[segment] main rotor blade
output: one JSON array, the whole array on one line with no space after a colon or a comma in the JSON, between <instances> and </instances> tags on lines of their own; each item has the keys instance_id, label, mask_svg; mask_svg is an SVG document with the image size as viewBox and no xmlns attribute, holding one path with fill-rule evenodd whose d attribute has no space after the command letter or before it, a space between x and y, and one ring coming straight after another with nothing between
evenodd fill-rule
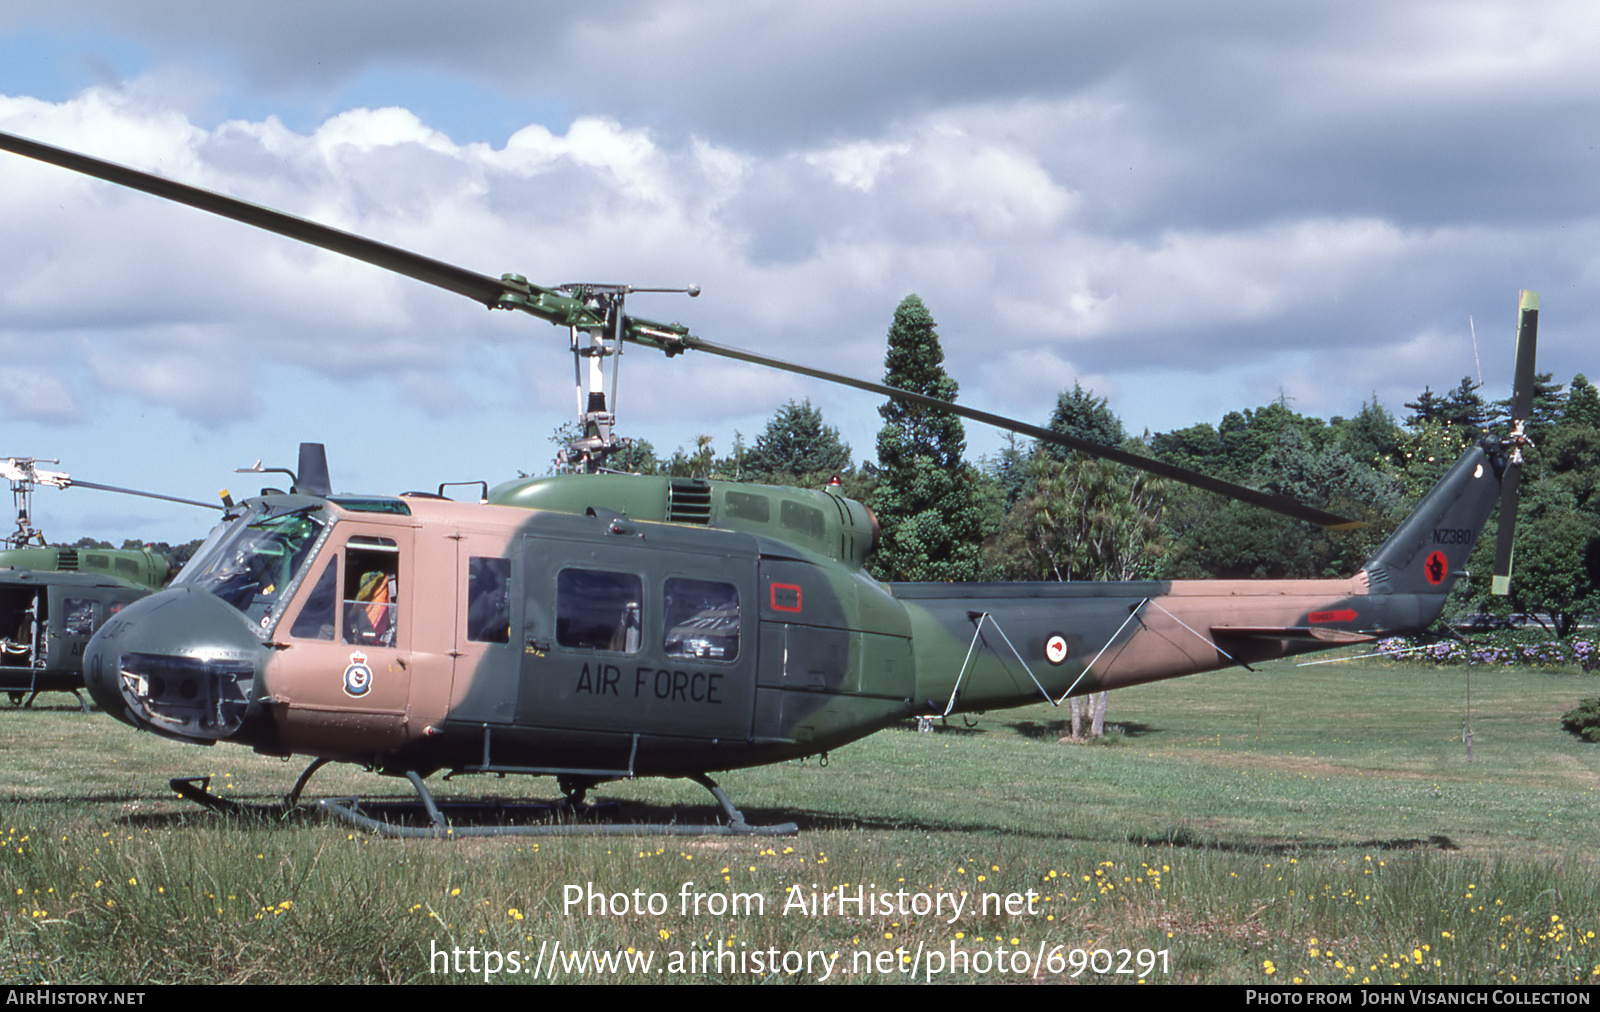
<instances>
[{"instance_id":1,"label":"main rotor blade","mask_svg":"<svg viewBox=\"0 0 1600 1012\"><path fill-rule=\"evenodd\" d=\"M496 279L393 246L230 197L59 148L0 132L0 150L8 151L183 204L339 253L468 297L491 308L516 308L560 325L592 327L603 323L580 301L510 276ZM816 378L940 410L1129 466L1285 515L1337 530L1360 528L1365 523L1312 508L1285 496L1262 492L1169 464L1011 419L907 391L703 341L680 327L630 317L624 321L623 336L627 339L674 354L688 348Z\"/></svg>"},{"instance_id":2,"label":"main rotor blade","mask_svg":"<svg viewBox=\"0 0 1600 1012\"><path fill-rule=\"evenodd\" d=\"M494 308L502 295L519 290L516 285L367 238L238 199L81 154L0 132L0 150L5 150L189 206L339 253L468 297Z\"/></svg>"},{"instance_id":3,"label":"main rotor blade","mask_svg":"<svg viewBox=\"0 0 1600 1012\"><path fill-rule=\"evenodd\" d=\"M1364 522L1342 517L1308 506L1289 497L1249 488L1181 467L1009 418L886 385L797 364L742 350L715 344L689 335L676 343L681 346L736 360L752 363L831 382L953 414L1151 473L1275 512L1337 530L1357 529L1365 526Z\"/></svg>"}]
</instances>

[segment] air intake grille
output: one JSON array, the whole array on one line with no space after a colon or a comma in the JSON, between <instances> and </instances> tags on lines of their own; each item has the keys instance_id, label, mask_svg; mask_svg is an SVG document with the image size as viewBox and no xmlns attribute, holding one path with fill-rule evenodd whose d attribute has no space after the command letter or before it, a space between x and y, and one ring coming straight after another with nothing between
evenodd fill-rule
<instances>
[{"instance_id":1,"label":"air intake grille","mask_svg":"<svg viewBox=\"0 0 1600 1012\"><path fill-rule=\"evenodd\" d=\"M667 519L671 522L702 525L709 525L712 511L712 498L709 483L703 479L672 479L669 485Z\"/></svg>"}]
</instances>

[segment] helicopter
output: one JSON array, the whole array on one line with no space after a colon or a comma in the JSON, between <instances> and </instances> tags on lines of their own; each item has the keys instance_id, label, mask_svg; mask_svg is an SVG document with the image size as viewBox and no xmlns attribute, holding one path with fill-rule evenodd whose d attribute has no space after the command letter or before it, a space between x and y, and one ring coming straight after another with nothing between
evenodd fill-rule
<instances>
[{"instance_id":1,"label":"helicopter","mask_svg":"<svg viewBox=\"0 0 1600 1012\"><path fill-rule=\"evenodd\" d=\"M334 814L385 832L466 835L441 815L424 780L435 772L554 776L572 807L603 783L639 777L691 778L714 794L727 822L711 826L621 827L621 831L779 833L795 826L751 826L709 774L822 754L908 718L1003 709L1422 631L1436 620L1497 503L1502 507L1494 589L1507 588L1525 422L1531 412L1538 295L1521 295L1511 434L1472 445L1354 577L1319 580L880 584L863 567L880 533L871 510L830 488L804 489L606 472L618 446L602 366L629 342L674 356L694 350L782 369L962 415L1338 529L1355 522L1258 490L931 397L709 343L684 328L626 314L631 286L574 284L545 289L513 274L497 279L229 197L3 133L0 148L221 215L569 329L583 426L566 459L583 472L483 486L478 501L456 501L438 493L334 494L323 461L304 462L287 492L269 492L233 506L169 588L123 608L96 633L85 653L86 684L97 704L124 723L184 742L242 744L266 755L312 759L284 802L292 808L310 777L326 762L350 762L411 781L433 824L413 831L378 823L332 801ZM172 782L180 794L218 809L232 806L199 778Z\"/></svg>"},{"instance_id":2,"label":"helicopter","mask_svg":"<svg viewBox=\"0 0 1600 1012\"><path fill-rule=\"evenodd\" d=\"M86 713L89 707L77 690L83 688L82 652L96 630L123 607L164 586L171 572L166 558L147 548L121 550L51 546L32 522L32 490L38 486L65 488L79 486L210 507L215 505L90 482L38 466L60 462L29 457L0 458L0 478L10 482L16 510L16 530L4 540L0 553L0 689L16 704L30 707L41 691L71 692Z\"/></svg>"}]
</instances>

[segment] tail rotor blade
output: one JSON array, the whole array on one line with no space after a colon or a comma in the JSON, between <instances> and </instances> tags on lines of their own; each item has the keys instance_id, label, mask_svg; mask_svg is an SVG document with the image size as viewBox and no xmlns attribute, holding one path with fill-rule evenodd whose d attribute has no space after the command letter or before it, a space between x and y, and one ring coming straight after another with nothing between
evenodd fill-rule
<instances>
[{"instance_id":1,"label":"tail rotor blade","mask_svg":"<svg viewBox=\"0 0 1600 1012\"><path fill-rule=\"evenodd\" d=\"M1512 570L1516 515L1524 447L1531 444L1525 432L1533 407L1539 298L1537 293L1524 290L1521 294L1511 409L1510 432L1507 438L1508 462L1503 474L1494 573L1491 588L1494 595L1508 595Z\"/></svg>"},{"instance_id":2,"label":"tail rotor blade","mask_svg":"<svg viewBox=\"0 0 1600 1012\"><path fill-rule=\"evenodd\" d=\"M1515 356L1515 366L1511 415L1513 423L1520 421L1525 424L1531 413L1533 405L1539 300L1538 293L1524 290L1521 294Z\"/></svg>"},{"instance_id":3,"label":"tail rotor blade","mask_svg":"<svg viewBox=\"0 0 1600 1012\"><path fill-rule=\"evenodd\" d=\"M1494 574L1491 588L1493 595L1504 596L1509 594L1510 577L1512 572L1516 514L1520 479L1520 465L1512 464L1507 467L1502 479L1498 534L1496 545Z\"/></svg>"}]
</instances>

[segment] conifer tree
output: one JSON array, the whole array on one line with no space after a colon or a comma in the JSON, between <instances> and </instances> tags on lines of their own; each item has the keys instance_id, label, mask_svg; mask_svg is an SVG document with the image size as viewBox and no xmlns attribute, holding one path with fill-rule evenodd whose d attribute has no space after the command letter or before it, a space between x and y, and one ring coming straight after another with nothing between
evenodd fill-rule
<instances>
[{"instance_id":1,"label":"conifer tree","mask_svg":"<svg viewBox=\"0 0 1600 1012\"><path fill-rule=\"evenodd\" d=\"M934 409L892 400L879 409L886 423L877 438L881 482L870 503L882 525L882 541L869 566L880 579L903 581L961 581L981 578L982 507L978 495L978 475L964 460L964 427L957 416ZM943 355L933 319L919 297L910 294L897 308L888 336L885 384L954 403L958 387L943 369Z\"/></svg>"},{"instance_id":2,"label":"conifer tree","mask_svg":"<svg viewBox=\"0 0 1600 1012\"><path fill-rule=\"evenodd\" d=\"M825 424L822 413L807 400L800 403L791 400L776 412L745 458L744 466L760 480L834 474L843 474L851 470L850 447L841 440L838 429Z\"/></svg>"},{"instance_id":3,"label":"conifer tree","mask_svg":"<svg viewBox=\"0 0 1600 1012\"><path fill-rule=\"evenodd\" d=\"M1109 446L1120 446L1127 437L1123 424L1109 407L1107 398L1098 398L1076 381L1072 390L1061 393L1049 424L1050 431ZM1056 444L1045 444L1044 449L1053 459L1065 462L1074 452Z\"/></svg>"}]
</instances>

